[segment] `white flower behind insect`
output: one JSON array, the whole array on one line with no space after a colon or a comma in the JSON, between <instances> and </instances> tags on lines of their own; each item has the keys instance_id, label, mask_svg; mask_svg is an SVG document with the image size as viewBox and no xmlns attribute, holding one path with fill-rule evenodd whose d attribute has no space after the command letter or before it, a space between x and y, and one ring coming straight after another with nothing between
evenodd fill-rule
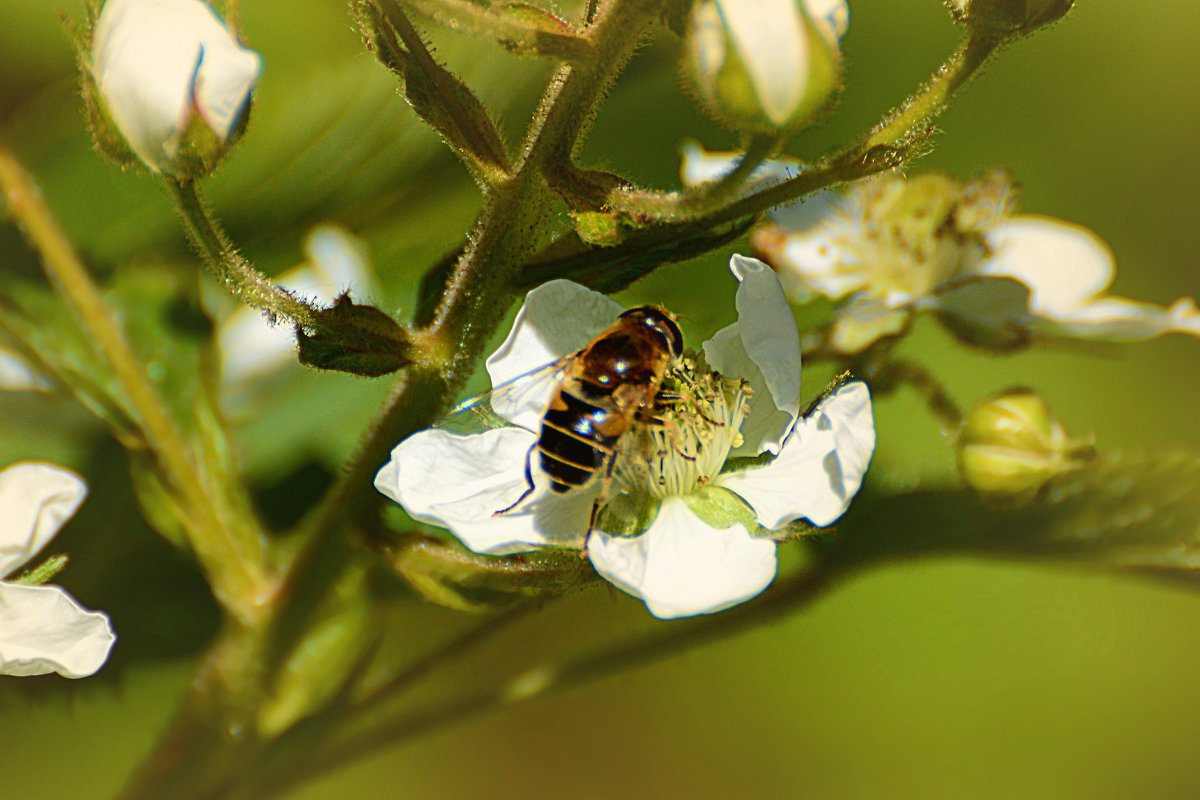
<instances>
[{"instance_id":1,"label":"white flower behind insect","mask_svg":"<svg viewBox=\"0 0 1200 800\"><path fill-rule=\"evenodd\" d=\"M1003 350L1023 346L1038 339L1130 343L1172 334L1200 336L1200 311L1191 297L1180 297L1166 307L1106 293L1116 277L1115 257L1106 243L1088 228L1050 217L1015 213L1017 197L1008 174L998 171L965 182L939 172L884 176L859 181L845 190L823 190L794 203L774 209L751 236L756 250L775 269L790 300L799 305L819 297L838 303L826 346L835 353L856 354L887 337L905 333L917 313L934 313L961 340L980 347ZM695 185L728 172L740 156L735 153L711 153L691 144L684 147L681 173L686 184ZM793 159L764 162L751 176L750 188L802 172L806 165Z\"/></svg>"},{"instance_id":2,"label":"white flower behind insect","mask_svg":"<svg viewBox=\"0 0 1200 800\"><path fill-rule=\"evenodd\" d=\"M643 601L655 616L671 618L714 612L751 599L767 587L775 575L777 540L788 535L788 525L802 518L826 526L842 515L860 486L876 442L869 395L863 383L842 385L806 416L800 416L800 348L796 325L774 272L757 260L734 255L730 267L740 284L735 299L739 320L716 333L698 352L685 350L663 384L665 394L680 399L655 405L659 425L648 425L649 447L636 431L622 438L616 457L614 483L593 529L591 513L601 480L567 494L553 494L532 461L534 491L518 503L527 491L526 468L549 397L546 391L492 406L512 426L466 435L437 428L420 432L400 443L376 479L376 487L421 522L446 527L477 554L505 554L545 547L584 548L598 574ZM604 295L560 279L530 291L508 338L486 363L494 384L500 385L581 348L622 314L622 307Z\"/></svg>"},{"instance_id":3,"label":"white flower behind insect","mask_svg":"<svg viewBox=\"0 0 1200 800\"><path fill-rule=\"evenodd\" d=\"M240 131L261 66L258 54L243 47L208 5L198 0L107 0L92 32L91 76L103 107L95 119L111 121L132 151L152 171L184 178L211 172Z\"/></svg>"},{"instance_id":4,"label":"white flower behind insect","mask_svg":"<svg viewBox=\"0 0 1200 800\"><path fill-rule=\"evenodd\" d=\"M689 25L685 71L697 97L708 113L735 129L771 134L792 131L810 122L824 108L840 87L841 71L840 37L846 32L850 13L844 0L704 0L694 7Z\"/></svg>"},{"instance_id":5,"label":"white flower behind insect","mask_svg":"<svg viewBox=\"0 0 1200 800\"><path fill-rule=\"evenodd\" d=\"M64 522L74 513L86 495L86 486L76 475L47 463L20 463L0 471L0 675L26 676L56 673L69 678L88 677L105 663L115 638L107 615L82 608L62 587L44 584L36 585L17 579L17 574L54 537Z\"/></svg>"}]
</instances>

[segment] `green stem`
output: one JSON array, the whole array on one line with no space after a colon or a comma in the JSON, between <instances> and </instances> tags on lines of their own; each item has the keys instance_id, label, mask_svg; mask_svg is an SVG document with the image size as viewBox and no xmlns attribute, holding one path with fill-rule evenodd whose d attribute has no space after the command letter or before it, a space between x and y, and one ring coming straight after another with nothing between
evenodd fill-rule
<instances>
[{"instance_id":1,"label":"green stem","mask_svg":"<svg viewBox=\"0 0 1200 800\"><path fill-rule=\"evenodd\" d=\"M969 34L959 47L922 87L903 104L875 127L860 145L864 151L879 147L887 147L903 141L915 133L946 109L954 94L968 83L1006 40L978 32Z\"/></svg>"},{"instance_id":2,"label":"green stem","mask_svg":"<svg viewBox=\"0 0 1200 800\"><path fill-rule=\"evenodd\" d=\"M79 323L110 367L134 414L146 446L173 493L179 497L187 519L181 520L194 550L222 605L244 621L259 615L271 583L266 573L258 537L225 525L217 513L203 475L189 457L189 449L142 365L126 338L117 319L66 236L41 199L40 193L12 153L0 148L0 185L11 213L21 222L24 232L41 256L46 275L66 300Z\"/></svg>"},{"instance_id":3,"label":"green stem","mask_svg":"<svg viewBox=\"0 0 1200 800\"><path fill-rule=\"evenodd\" d=\"M190 240L202 257L214 276L243 302L306 328L316 328L318 309L274 283L255 269L239 252L205 204L194 181L183 182L167 179L167 185L175 200Z\"/></svg>"},{"instance_id":4,"label":"green stem","mask_svg":"<svg viewBox=\"0 0 1200 800\"><path fill-rule=\"evenodd\" d=\"M946 109L954 94L970 80L1006 40L977 33L970 34L929 80L886 118L851 144L842 148L796 176L737 199L720 209L708 212L711 202L695 209L691 194L614 192L610 199L613 207L631 214L667 221L691 219L698 225L718 225L756 214L798 199L809 193L900 166L921 153L918 145L932 132L931 121Z\"/></svg>"}]
</instances>

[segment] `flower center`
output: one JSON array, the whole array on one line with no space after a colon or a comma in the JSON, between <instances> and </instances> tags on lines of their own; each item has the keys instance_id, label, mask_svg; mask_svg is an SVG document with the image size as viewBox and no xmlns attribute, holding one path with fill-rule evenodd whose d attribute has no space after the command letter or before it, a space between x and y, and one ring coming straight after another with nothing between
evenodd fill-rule
<instances>
[{"instance_id":1,"label":"flower center","mask_svg":"<svg viewBox=\"0 0 1200 800\"><path fill-rule=\"evenodd\" d=\"M668 372L660 389L652 419L640 423L639 429L623 439L616 467L615 488L619 491L647 495L656 499L686 495L711 482L720 472L731 450L741 443L741 428L748 414L751 389L747 381L727 377L709 369L698 354L688 351Z\"/></svg>"},{"instance_id":2,"label":"flower center","mask_svg":"<svg viewBox=\"0 0 1200 800\"><path fill-rule=\"evenodd\" d=\"M859 187L849 203L845 204L833 241L852 257L842 268L864 276L870 292L881 297L890 307L900 307L933 293L936 286L958 276L972 273L989 252L984 234L1007 214L1011 201L1010 185L1004 175L992 175L962 184L949 176L934 173L906 179L900 178L869 182Z\"/></svg>"}]
</instances>

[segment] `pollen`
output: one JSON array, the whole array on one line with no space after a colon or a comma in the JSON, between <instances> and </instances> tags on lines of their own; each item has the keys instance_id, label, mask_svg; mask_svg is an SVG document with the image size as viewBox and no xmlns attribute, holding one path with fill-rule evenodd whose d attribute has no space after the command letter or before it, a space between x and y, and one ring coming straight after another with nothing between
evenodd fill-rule
<instances>
[{"instance_id":1,"label":"pollen","mask_svg":"<svg viewBox=\"0 0 1200 800\"><path fill-rule=\"evenodd\" d=\"M746 381L726 377L708 368L700 355L688 352L665 376L651 419L639 425L639 432L622 440L623 451L618 458L616 479L622 491L643 492L657 498L686 495L711 482L718 475L730 453L742 441L741 428L747 418L752 390Z\"/></svg>"}]
</instances>

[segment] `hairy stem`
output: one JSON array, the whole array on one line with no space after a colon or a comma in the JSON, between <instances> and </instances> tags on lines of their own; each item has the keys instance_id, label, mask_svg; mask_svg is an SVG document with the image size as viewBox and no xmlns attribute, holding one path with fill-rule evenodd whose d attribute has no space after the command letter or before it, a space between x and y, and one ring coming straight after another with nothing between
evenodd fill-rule
<instances>
[{"instance_id":1,"label":"hairy stem","mask_svg":"<svg viewBox=\"0 0 1200 800\"><path fill-rule=\"evenodd\" d=\"M10 212L19 220L27 237L41 255L45 273L69 305L77 321L110 367L136 418L137 427L161 475L187 511L182 521L191 545L223 606L245 622L257 617L272 585L266 571L260 541L255 528L225 525L216 510L223 505L210 496L211 486L189 456L190 449L126 337L120 324L67 237L41 199L39 191L12 153L0 148L0 183Z\"/></svg>"},{"instance_id":2,"label":"hairy stem","mask_svg":"<svg viewBox=\"0 0 1200 800\"><path fill-rule=\"evenodd\" d=\"M200 254L214 276L238 299L277 317L308 328L317 328L317 309L261 274L242 256L204 202L195 183L170 180L166 183L173 196L191 242Z\"/></svg>"}]
</instances>

